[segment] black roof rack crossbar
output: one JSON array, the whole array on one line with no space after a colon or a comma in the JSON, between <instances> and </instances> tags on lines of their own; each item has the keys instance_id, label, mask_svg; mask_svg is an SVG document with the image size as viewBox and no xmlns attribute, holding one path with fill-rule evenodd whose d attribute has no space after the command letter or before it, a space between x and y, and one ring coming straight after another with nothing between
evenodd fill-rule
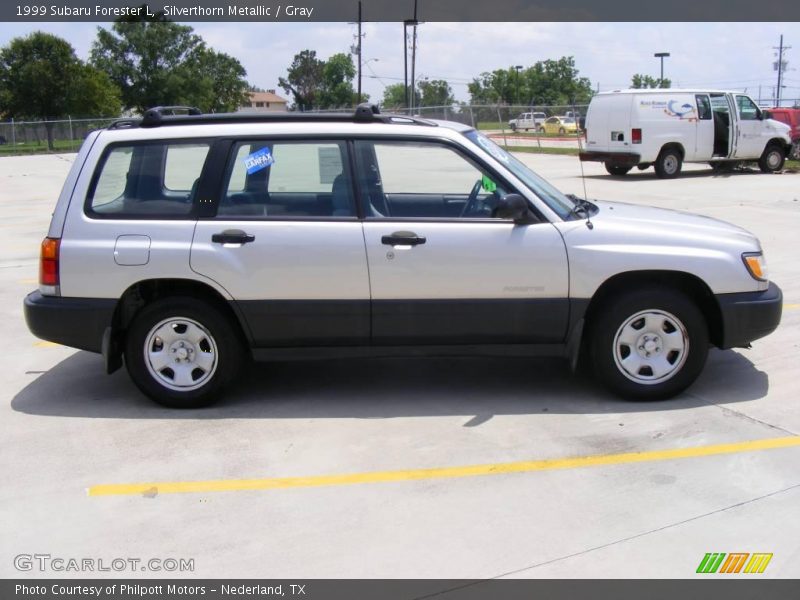
<instances>
[{"instance_id":1,"label":"black roof rack crossbar","mask_svg":"<svg viewBox=\"0 0 800 600\"><path fill-rule=\"evenodd\" d=\"M114 121L108 129L119 129L137 127L151 127L204 124L290 122L342 122L416 124L427 126L437 126L434 122L421 118L380 112L377 106L364 103L359 105L354 112L296 112L256 113L248 112L203 114L198 109L190 107L157 107L147 110L141 119L126 118ZM186 111L186 114L174 114L179 111Z\"/></svg>"}]
</instances>

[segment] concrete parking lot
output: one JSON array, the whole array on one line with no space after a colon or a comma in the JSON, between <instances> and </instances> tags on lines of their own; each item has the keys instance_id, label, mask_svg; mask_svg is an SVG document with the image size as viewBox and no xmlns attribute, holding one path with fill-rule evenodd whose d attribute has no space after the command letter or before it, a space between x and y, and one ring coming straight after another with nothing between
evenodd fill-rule
<instances>
[{"instance_id":1,"label":"concrete parking lot","mask_svg":"<svg viewBox=\"0 0 800 600\"><path fill-rule=\"evenodd\" d=\"M37 553L66 558L194 559L194 572L143 573L148 576L327 578L692 577L706 552L773 553L763 577L800 577L800 376L800 263L797 259L800 230L800 174L731 173L713 176L709 168L689 165L678 180L658 180L650 170L612 179L599 164L585 164L585 181L576 157L521 154L523 160L566 192L644 204L696 212L742 225L761 237L772 277L783 289L786 303L780 329L748 350L712 351L700 380L679 398L659 403L629 403L608 395L586 375L571 376L567 365L555 360L461 359L405 359L259 364L218 407L190 413L159 408L140 394L123 370L107 377L99 356L39 341L28 332L22 317L22 297L36 286L38 246L73 155L3 158L0 162L0 294L5 359L0 387L0 453L5 484L0 490L0 577L43 576L39 571L18 572L14 556ZM48 573L44 576L85 577L83 572ZM110 571L89 576L131 575Z\"/></svg>"}]
</instances>

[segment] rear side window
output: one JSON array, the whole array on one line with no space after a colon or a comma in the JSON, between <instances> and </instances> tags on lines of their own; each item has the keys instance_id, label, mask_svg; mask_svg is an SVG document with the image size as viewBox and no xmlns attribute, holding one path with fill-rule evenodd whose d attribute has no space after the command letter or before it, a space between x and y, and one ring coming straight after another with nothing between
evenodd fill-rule
<instances>
[{"instance_id":1,"label":"rear side window","mask_svg":"<svg viewBox=\"0 0 800 600\"><path fill-rule=\"evenodd\" d=\"M701 120L710 120L712 117L712 111L710 101L708 95L696 95L696 99L698 111L698 118Z\"/></svg>"},{"instance_id":2,"label":"rear side window","mask_svg":"<svg viewBox=\"0 0 800 600\"><path fill-rule=\"evenodd\" d=\"M210 147L208 143L150 143L146 144L114 145L106 153L94 177L87 200L87 212L95 216L118 218L150 218L187 216L191 213L195 193Z\"/></svg>"},{"instance_id":3,"label":"rear side window","mask_svg":"<svg viewBox=\"0 0 800 600\"><path fill-rule=\"evenodd\" d=\"M352 217L356 215L346 142L333 140L249 140L236 143L232 151L217 214L221 218L237 218L241 217L299 219L305 218Z\"/></svg>"}]
</instances>

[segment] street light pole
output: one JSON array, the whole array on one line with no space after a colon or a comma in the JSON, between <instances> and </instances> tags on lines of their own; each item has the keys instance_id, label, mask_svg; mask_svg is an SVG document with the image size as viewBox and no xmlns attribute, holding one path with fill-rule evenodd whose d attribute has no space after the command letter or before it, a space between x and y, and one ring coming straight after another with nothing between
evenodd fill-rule
<instances>
[{"instance_id":1,"label":"street light pole","mask_svg":"<svg viewBox=\"0 0 800 600\"><path fill-rule=\"evenodd\" d=\"M660 58L660 75L659 84L660 88L663 84L664 78L664 58L670 56L670 52L660 52L654 54L654 57Z\"/></svg>"},{"instance_id":2,"label":"street light pole","mask_svg":"<svg viewBox=\"0 0 800 600\"><path fill-rule=\"evenodd\" d=\"M523 68L523 66L521 65L517 65L513 68L516 70L516 98L515 98L518 105L520 102L519 98L520 80L520 72Z\"/></svg>"}]
</instances>

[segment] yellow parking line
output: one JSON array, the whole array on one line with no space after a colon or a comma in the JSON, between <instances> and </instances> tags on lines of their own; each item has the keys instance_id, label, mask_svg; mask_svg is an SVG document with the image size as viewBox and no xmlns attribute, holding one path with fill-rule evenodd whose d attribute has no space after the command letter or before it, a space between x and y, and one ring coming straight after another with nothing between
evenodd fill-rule
<instances>
[{"instance_id":1,"label":"yellow parking line","mask_svg":"<svg viewBox=\"0 0 800 600\"><path fill-rule=\"evenodd\" d=\"M92 486L87 490L89 496L132 495L143 494L149 496L161 494L264 490L395 482L494 475L550 470L559 470L585 467L689 458L800 446L800 436L783 437L685 448L568 458L406 470L298 477L172 482L157 482L126 484L104 484Z\"/></svg>"},{"instance_id":2,"label":"yellow parking line","mask_svg":"<svg viewBox=\"0 0 800 600\"><path fill-rule=\"evenodd\" d=\"M790 310L792 309L796 309L800 308L800 304L785 304L783 305L784 309L788 309Z\"/></svg>"},{"instance_id":3,"label":"yellow parking line","mask_svg":"<svg viewBox=\"0 0 800 600\"><path fill-rule=\"evenodd\" d=\"M18 283L28 285L34 284L38 284L38 279L30 278L26 279L20 279Z\"/></svg>"},{"instance_id":4,"label":"yellow parking line","mask_svg":"<svg viewBox=\"0 0 800 600\"><path fill-rule=\"evenodd\" d=\"M61 344L57 344L54 342L47 342L43 340L39 342L34 342L34 346L38 348L57 348L62 345Z\"/></svg>"}]
</instances>

